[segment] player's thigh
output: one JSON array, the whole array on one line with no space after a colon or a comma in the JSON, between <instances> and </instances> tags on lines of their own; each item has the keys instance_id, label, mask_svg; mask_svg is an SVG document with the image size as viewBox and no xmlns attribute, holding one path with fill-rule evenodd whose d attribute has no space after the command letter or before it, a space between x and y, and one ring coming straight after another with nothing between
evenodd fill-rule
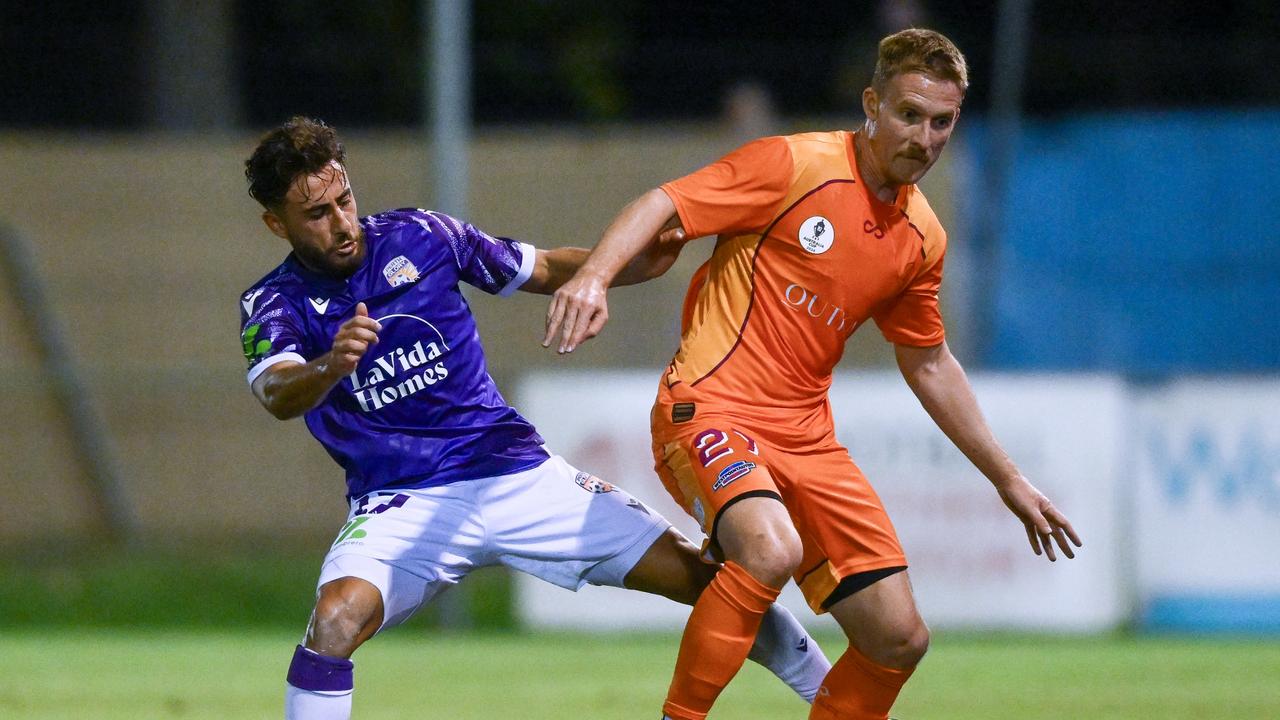
<instances>
[{"instance_id":1,"label":"player's thigh","mask_svg":"<svg viewBox=\"0 0 1280 720\"><path fill-rule=\"evenodd\" d=\"M541 465L518 474L484 480L481 502L486 523L486 553L503 564L565 588L576 590L585 583L619 586L655 542L671 527L667 520L616 485L579 470L558 456L553 456Z\"/></svg>"},{"instance_id":2,"label":"player's thigh","mask_svg":"<svg viewBox=\"0 0 1280 720\"><path fill-rule=\"evenodd\" d=\"M720 519L728 508L747 499L761 497L781 501L781 495L770 471L769 460L748 432L739 429L733 420L709 416L665 436L655 435L653 446L655 469L668 492L684 509L698 521L709 540L709 549L717 558L721 557L718 534Z\"/></svg>"},{"instance_id":3,"label":"player's thigh","mask_svg":"<svg viewBox=\"0 0 1280 720\"><path fill-rule=\"evenodd\" d=\"M871 485L843 448L835 445L820 453L789 454L774 448L768 450L789 510L804 543L804 554L796 578L811 607L818 613L858 585L862 574L907 566L905 556L887 512Z\"/></svg>"},{"instance_id":4,"label":"player's thigh","mask_svg":"<svg viewBox=\"0 0 1280 720\"><path fill-rule=\"evenodd\" d=\"M318 597L322 597L325 586L344 578L356 578L376 588L382 603L382 620L374 630L401 623L442 590L457 583L471 570L485 562L483 554L484 528L474 501L474 490L469 483L456 483L451 485L422 489L376 492L354 500L347 520L323 562L318 583Z\"/></svg>"}]
</instances>

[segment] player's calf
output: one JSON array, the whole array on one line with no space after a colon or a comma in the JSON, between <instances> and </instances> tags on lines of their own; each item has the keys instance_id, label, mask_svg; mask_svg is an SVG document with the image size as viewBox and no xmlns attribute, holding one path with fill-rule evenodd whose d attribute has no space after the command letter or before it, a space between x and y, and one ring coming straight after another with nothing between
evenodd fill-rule
<instances>
[{"instance_id":1,"label":"player's calf","mask_svg":"<svg viewBox=\"0 0 1280 720\"><path fill-rule=\"evenodd\" d=\"M830 669L830 664L817 644L789 611L774 603L765 613L748 657L768 669L808 702L812 702L822 680ZM674 529L668 529L650 548L626 576L623 584L628 588L656 594L693 606L720 569L719 565L702 562L697 547Z\"/></svg>"},{"instance_id":2,"label":"player's calf","mask_svg":"<svg viewBox=\"0 0 1280 720\"><path fill-rule=\"evenodd\" d=\"M719 566L705 562L701 558L697 547L674 528L670 528L655 541L627 575L623 582L626 588L659 595L686 605L693 605L702 592L715 576Z\"/></svg>"}]
</instances>

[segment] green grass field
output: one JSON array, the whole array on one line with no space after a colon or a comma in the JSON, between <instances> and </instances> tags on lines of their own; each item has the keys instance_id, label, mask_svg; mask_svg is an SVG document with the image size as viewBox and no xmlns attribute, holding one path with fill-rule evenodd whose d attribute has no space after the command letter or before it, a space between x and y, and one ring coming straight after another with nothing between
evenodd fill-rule
<instances>
[{"instance_id":1,"label":"green grass field","mask_svg":"<svg viewBox=\"0 0 1280 720\"><path fill-rule=\"evenodd\" d=\"M938 719L1234 720L1280 718L1280 642L1155 638L1077 638L941 634L893 712L903 720ZM363 720L414 718L556 720L573 718L654 720L658 714L678 640L675 635L449 634L407 626L377 639L357 654L355 716ZM296 636L276 630L227 631L10 629L0 635L0 717L16 720L279 718L284 671ZM806 717L807 708L766 672L749 663L718 702L712 720ZM828 655L838 650L836 638L825 637Z\"/></svg>"}]
</instances>

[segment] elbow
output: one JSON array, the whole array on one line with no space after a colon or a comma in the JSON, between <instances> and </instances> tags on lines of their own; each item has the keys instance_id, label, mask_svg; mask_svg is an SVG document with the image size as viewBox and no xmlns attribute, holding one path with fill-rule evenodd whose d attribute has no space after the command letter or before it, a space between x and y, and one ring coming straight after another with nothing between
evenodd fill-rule
<instances>
[{"instance_id":1,"label":"elbow","mask_svg":"<svg viewBox=\"0 0 1280 720\"><path fill-rule=\"evenodd\" d=\"M291 403L285 398L280 397L278 393L273 393L269 385L258 394L261 405L275 418L282 421L293 419L301 415L307 409L297 407L296 403Z\"/></svg>"},{"instance_id":2,"label":"elbow","mask_svg":"<svg viewBox=\"0 0 1280 720\"><path fill-rule=\"evenodd\" d=\"M675 263L679 250L678 246L672 251L667 250L663 245L659 244L654 255L643 267L641 281L647 281L657 278L665 274Z\"/></svg>"},{"instance_id":3,"label":"elbow","mask_svg":"<svg viewBox=\"0 0 1280 720\"><path fill-rule=\"evenodd\" d=\"M284 421L298 417L301 413L295 411L291 409L272 405L266 405L267 409L270 414L278 420Z\"/></svg>"}]
</instances>

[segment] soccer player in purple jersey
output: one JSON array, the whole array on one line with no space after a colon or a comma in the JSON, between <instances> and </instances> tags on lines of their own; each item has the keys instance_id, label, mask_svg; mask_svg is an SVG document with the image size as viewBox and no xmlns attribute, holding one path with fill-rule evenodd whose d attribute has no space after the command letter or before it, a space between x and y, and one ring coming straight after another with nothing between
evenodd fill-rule
<instances>
[{"instance_id":1,"label":"soccer player in purple jersey","mask_svg":"<svg viewBox=\"0 0 1280 720\"><path fill-rule=\"evenodd\" d=\"M515 240L496 238L442 213L408 208L359 217L345 166L345 151L332 127L298 116L265 135L245 165L250 194L264 206L263 220L272 233L290 242L293 252L242 296L242 340L252 392L277 419L303 416L310 431L345 471L351 513L322 564L314 612L288 671L285 710L288 720L327 720L351 716L352 652L379 630L398 623L477 566L504 564L574 591L586 583L633 588L692 605L718 569L701 561L696 548L661 517L618 488L548 453L534 427L505 402L488 374L474 319L459 288L460 280L499 296L519 290L549 294L571 277L588 253L582 248L539 250ZM791 614L776 604L769 612L752 655L810 702L830 664ZM637 282L667 270L674 255L640 256L617 282Z\"/></svg>"}]
</instances>

